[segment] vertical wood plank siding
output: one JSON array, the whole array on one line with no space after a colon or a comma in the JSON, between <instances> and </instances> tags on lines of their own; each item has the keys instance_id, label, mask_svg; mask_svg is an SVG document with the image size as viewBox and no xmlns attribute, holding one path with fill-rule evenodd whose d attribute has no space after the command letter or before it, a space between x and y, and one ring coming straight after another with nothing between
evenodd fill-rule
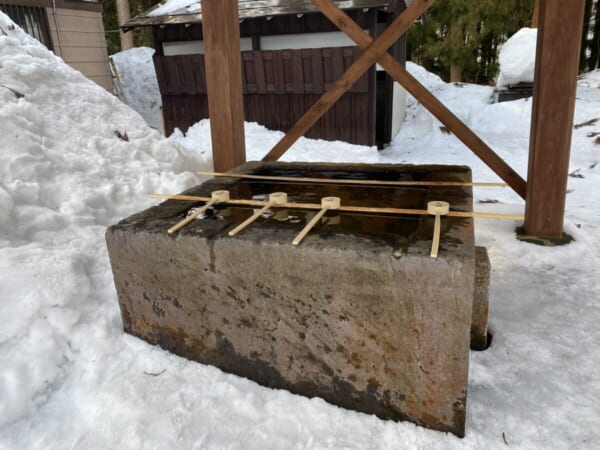
<instances>
[{"instance_id":1,"label":"vertical wood plank siding","mask_svg":"<svg viewBox=\"0 0 600 450\"><path fill-rule=\"evenodd\" d=\"M285 131L290 128L319 97L353 62L362 51L357 47L343 47L293 50L242 52L242 66L245 120L259 123L270 129ZM163 99L166 133L170 135L177 127L183 131L201 119L208 118L208 113L203 55L162 56L156 52L154 59L159 86ZM330 111L307 133L307 137L345 141L365 145L375 145L374 109L375 89L375 68L373 67L345 94L336 106Z\"/></svg>"}]
</instances>

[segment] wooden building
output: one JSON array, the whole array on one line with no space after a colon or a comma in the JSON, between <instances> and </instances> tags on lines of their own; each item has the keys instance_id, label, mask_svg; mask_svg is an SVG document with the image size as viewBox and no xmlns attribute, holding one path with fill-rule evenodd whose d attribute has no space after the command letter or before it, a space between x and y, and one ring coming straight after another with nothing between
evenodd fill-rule
<instances>
[{"instance_id":1,"label":"wooden building","mask_svg":"<svg viewBox=\"0 0 600 450\"><path fill-rule=\"evenodd\" d=\"M6 14L29 34L36 38L68 64L109 91L113 89L102 17L102 3L96 0L0 0L0 10Z\"/></svg>"},{"instance_id":2,"label":"wooden building","mask_svg":"<svg viewBox=\"0 0 600 450\"><path fill-rule=\"evenodd\" d=\"M257 122L273 130L287 131L303 114L357 58L361 50L309 2L286 0L276 2L240 1L239 8L245 121ZM123 26L125 30L148 26L152 27L156 51L154 61L162 98L166 134L171 134L176 127L184 131L199 120L208 118L208 106L204 62L204 50L202 16L199 3L190 1L189 7L171 10L167 1L132 19ZM373 67L362 76L332 109L308 131L307 137L331 140L340 140L363 145L382 145L389 142L397 133L404 118L405 91L384 72ZM374 38L406 8L403 0L351 0L337 3ZM396 60L405 64L405 41L402 39L389 50Z\"/></svg>"}]
</instances>

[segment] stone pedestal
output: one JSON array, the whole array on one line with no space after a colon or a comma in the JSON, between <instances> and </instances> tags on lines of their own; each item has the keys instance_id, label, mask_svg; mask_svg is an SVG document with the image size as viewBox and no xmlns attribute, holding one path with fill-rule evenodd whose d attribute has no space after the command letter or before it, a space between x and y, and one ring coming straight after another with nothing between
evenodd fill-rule
<instances>
[{"instance_id":1,"label":"stone pedestal","mask_svg":"<svg viewBox=\"0 0 600 450\"><path fill-rule=\"evenodd\" d=\"M167 201L109 228L107 240L125 331L184 357L257 381L263 385L311 397L317 396L339 406L394 420L407 420L439 430L464 436L469 356L476 270L472 219L443 218L439 259L429 257L434 218L425 216L352 215L331 211L297 248L291 241L315 212L297 211L274 211L231 239L226 233L253 213L251 208L218 206L204 219L197 220L172 236L165 231L184 216L193 204L179 201ZM228 179L214 179L185 193L206 196L217 189L229 189L233 198L254 198L276 191L287 191L291 201L312 202L324 195L341 196L342 204L418 208L424 208L428 200L450 201L453 210L472 210L471 188L376 188L244 182ZM465 167L344 166L343 176L356 178L470 181L470 171ZM342 176L340 165L272 164L248 164L237 169L244 172L305 176Z\"/></svg>"}]
</instances>

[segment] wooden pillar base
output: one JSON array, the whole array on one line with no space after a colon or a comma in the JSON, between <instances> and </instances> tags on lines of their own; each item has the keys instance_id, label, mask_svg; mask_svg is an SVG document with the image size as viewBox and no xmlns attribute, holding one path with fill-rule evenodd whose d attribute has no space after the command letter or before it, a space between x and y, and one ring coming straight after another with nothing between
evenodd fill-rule
<instances>
[{"instance_id":1,"label":"wooden pillar base","mask_svg":"<svg viewBox=\"0 0 600 450\"><path fill-rule=\"evenodd\" d=\"M516 230L516 236L519 241L542 246L551 247L566 245L576 240L572 236L568 234L563 232L560 237L548 237L532 236L527 234L524 227L518 227Z\"/></svg>"}]
</instances>

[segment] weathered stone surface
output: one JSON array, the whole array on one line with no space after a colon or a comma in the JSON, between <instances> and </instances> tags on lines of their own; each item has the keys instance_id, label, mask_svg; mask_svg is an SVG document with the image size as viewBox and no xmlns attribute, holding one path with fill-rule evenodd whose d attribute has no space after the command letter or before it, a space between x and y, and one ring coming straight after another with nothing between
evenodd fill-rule
<instances>
[{"instance_id":1,"label":"weathered stone surface","mask_svg":"<svg viewBox=\"0 0 600 450\"><path fill-rule=\"evenodd\" d=\"M479 351L485 350L488 345L488 322L489 300L489 292L491 264L485 247L476 247L475 260L475 284L473 302L473 311L471 329L471 349Z\"/></svg>"},{"instance_id":2,"label":"weathered stone surface","mask_svg":"<svg viewBox=\"0 0 600 450\"><path fill-rule=\"evenodd\" d=\"M439 259L429 258L433 217L350 216L331 212L298 248L290 243L306 222L306 214L290 210L261 220L232 239L226 233L252 213L252 209L225 207L215 209L214 215L194 222L171 237L165 231L183 216L192 205L171 200L127 219L107 230L107 240L125 331L177 354L249 378L269 387L286 389L297 394L320 397L334 404L394 420L407 420L432 428L464 435L469 353L475 273L475 251L472 220L444 218ZM313 201L324 193L341 196L344 204L422 208L430 200L449 200L453 209L469 211L472 207L470 188L407 189L285 186L216 179L185 192L191 195L209 195L212 190L229 189L234 199L287 190L291 201ZM374 178L418 179L470 181L470 171L464 167L342 166L346 173ZM341 170L339 165L309 165L281 163L243 166L240 170L309 176Z\"/></svg>"}]
</instances>

